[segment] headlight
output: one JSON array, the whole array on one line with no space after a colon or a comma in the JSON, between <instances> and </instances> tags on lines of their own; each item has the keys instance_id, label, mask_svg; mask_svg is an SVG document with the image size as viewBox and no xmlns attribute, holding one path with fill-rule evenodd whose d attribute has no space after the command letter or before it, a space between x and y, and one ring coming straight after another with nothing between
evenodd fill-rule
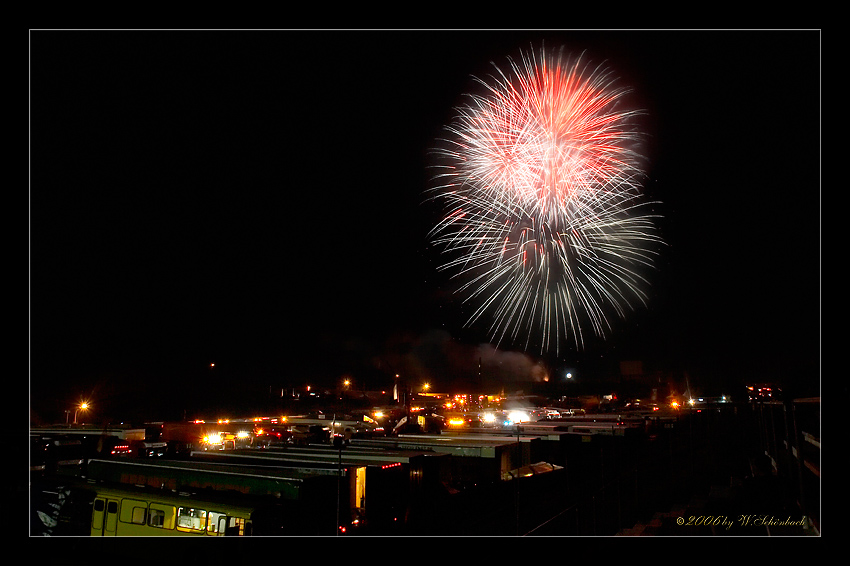
<instances>
[{"instance_id":1,"label":"headlight","mask_svg":"<svg viewBox=\"0 0 850 566\"><path fill-rule=\"evenodd\" d=\"M482 421L486 423L494 423L495 421L495 414L493 413L484 413L482 417Z\"/></svg>"},{"instance_id":2,"label":"headlight","mask_svg":"<svg viewBox=\"0 0 850 566\"><path fill-rule=\"evenodd\" d=\"M222 440L220 434L216 433L212 433L214 434L211 434L207 437L205 437L207 443L212 444L221 444Z\"/></svg>"},{"instance_id":3,"label":"headlight","mask_svg":"<svg viewBox=\"0 0 850 566\"><path fill-rule=\"evenodd\" d=\"M509 420L514 423L526 422L530 420L528 413L521 411L511 411L508 416Z\"/></svg>"}]
</instances>

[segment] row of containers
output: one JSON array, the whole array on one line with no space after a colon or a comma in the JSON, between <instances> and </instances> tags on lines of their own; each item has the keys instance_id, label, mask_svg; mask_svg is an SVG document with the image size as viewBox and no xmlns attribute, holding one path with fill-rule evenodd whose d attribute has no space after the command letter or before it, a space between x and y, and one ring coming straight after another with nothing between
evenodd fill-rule
<instances>
[{"instance_id":1,"label":"row of containers","mask_svg":"<svg viewBox=\"0 0 850 566\"><path fill-rule=\"evenodd\" d=\"M31 535L106 535L254 536L446 535L470 533L492 535L523 534L529 524L538 524L558 509L546 508L557 502L566 505L568 492L583 491L598 477L610 472L597 473L592 455L616 449L616 443L642 442L672 426L677 418L607 415L585 415L572 420L528 422L512 428L375 436L319 435L315 424L305 429L317 434L289 444L218 444L214 450L200 442L177 455L169 455L161 439L142 429L71 430L31 429ZM38 459L49 447L55 457Z\"/></svg>"}]
</instances>

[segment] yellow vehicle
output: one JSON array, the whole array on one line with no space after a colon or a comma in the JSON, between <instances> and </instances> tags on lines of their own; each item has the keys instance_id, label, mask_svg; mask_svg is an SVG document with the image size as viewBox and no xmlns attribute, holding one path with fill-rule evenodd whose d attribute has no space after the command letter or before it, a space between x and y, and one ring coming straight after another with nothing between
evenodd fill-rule
<instances>
[{"instance_id":1,"label":"yellow vehicle","mask_svg":"<svg viewBox=\"0 0 850 566\"><path fill-rule=\"evenodd\" d=\"M207 494L185 494L171 490L120 484L109 484L80 481L63 482L34 486L31 491L33 504L32 535L57 536L245 536L254 534L254 524L259 510L260 521L269 528L269 514L262 511L268 507L268 501L213 491Z\"/></svg>"},{"instance_id":2,"label":"yellow vehicle","mask_svg":"<svg viewBox=\"0 0 850 566\"><path fill-rule=\"evenodd\" d=\"M220 536L231 535L242 536L251 534L251 515L254 508L243 504L193 496L187 496L166 492L152 494L144 489L136 491L121 487L94 486L95 495L92 506L91 536Z\"/></svg>"}]
</instances>

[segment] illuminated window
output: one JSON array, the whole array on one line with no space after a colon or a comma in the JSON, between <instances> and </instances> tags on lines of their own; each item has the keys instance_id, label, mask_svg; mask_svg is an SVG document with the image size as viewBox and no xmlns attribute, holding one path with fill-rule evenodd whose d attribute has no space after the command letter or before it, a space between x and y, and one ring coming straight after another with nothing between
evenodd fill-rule
<instances>
[{"instance_id":1,"label":"illuminated window","mask_svg":"<svg viewBox=\"0 0 850 566\"><path fill-rule=\"evenodd\" d=\"M208 517L207 533L211 535L216 535L223 534L227 524L227 515L224 513L210 511Z\"/></svg>"},{"instance_id":2,"label":"illuminated window","mask_svg":"<svg viewBox=\"0 0 850 566\"><path fill-rule=\"evenodd\" d=\"M246 525L246 521L244 518L234 517L229 517L228 520L225 535L230 536L241 536L245 535Z\"/></svg>"},{"instance_id":3,"label":"illuminated window","mask_svg":"<svg viewBox=\"0 0 850 566\"><path fill-rule=\"evenodd\" d=\"M191 508L187 507L179 507L177 514L177 529L182 531L199 532L203 532L206 527L206 511L202 509Z\"/></svg>"},{"instance_id":4,"label":"illuminated window","mask_svg":"<svg viewBox=\"0 0 850 566\"><path fill-rule=\"evenodd\" d=\"M355 504L357 508L365 508L365 494L366 472L366 467L356 467L355 482Z\"/></svg>"}]
</instances>

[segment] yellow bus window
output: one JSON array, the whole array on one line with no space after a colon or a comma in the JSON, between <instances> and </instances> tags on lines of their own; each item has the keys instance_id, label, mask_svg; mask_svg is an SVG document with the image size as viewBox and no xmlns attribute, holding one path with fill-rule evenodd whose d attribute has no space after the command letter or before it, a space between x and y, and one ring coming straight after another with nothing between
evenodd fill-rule
<instances>
[{"instance_id":1,"label":"yellow bus window","mask_svg":"<svg viewBox=\"0 0 850 566\"><path fill-rule=\"evenodd\" d=\"M246 524L246 520L244 518L234 517L229 517L228 522L227 528L225 532L226 536L241 536L245 535Z\"/></svg>"},{"instance_id":2,"label":"yellow bus window","mask_svg":"<svg viewBox=\"0 0 850 566\"><path fill-rule=\"evenodd\" d=\"M95 498L94 505L92 517L92 528L94 529L101 530L103 522L103 513L105 509L105 501L100 498Z\"/></svg>"},{"instance_id":3,"label":"yellow bus window","mask_svg":"<svg viewBox=\"0 0 850 566\"><path fill-rule=\"evenodd\" d=\"M121 505L119 517L119 521L126 523L145 524L147 505L146 501L135 500L126 498L121 500Z\"/></svg>"},{"instance_id":4,"label":"yellow bus window","mask_svg":"<svg viewBox=\"0 0 850 566\"><path fill-rule=\"evenodd\" d=\"M173 529L175 522L175 515L176 509L174 506L156 503L150 503L150 511L148 515L148 525L154 527L169 529Z\"/></svg>"},{"instance_id":5,"label":"yellow bus window","mask_svg":"<svg viewBox=\"0 0 850 566\"><path fill-rule=\"evenodd\" d=\"M206 527L206 511L202 509L183 507L179 507L177 514L177 529L182 531L199 532L203 532Z\"/></svg>"},{"instance_id":6,"label":"yellow bus window","mask_svg":"<svg viewBox=\"0 0 850 566\"><path fill-rule=\"evenodd\" d=\"M208 515L207 533L213 535L223 535L226 528L226 523L227 515L224 513L214 511L210 511Z\"/></svg>"}]
</instances>

